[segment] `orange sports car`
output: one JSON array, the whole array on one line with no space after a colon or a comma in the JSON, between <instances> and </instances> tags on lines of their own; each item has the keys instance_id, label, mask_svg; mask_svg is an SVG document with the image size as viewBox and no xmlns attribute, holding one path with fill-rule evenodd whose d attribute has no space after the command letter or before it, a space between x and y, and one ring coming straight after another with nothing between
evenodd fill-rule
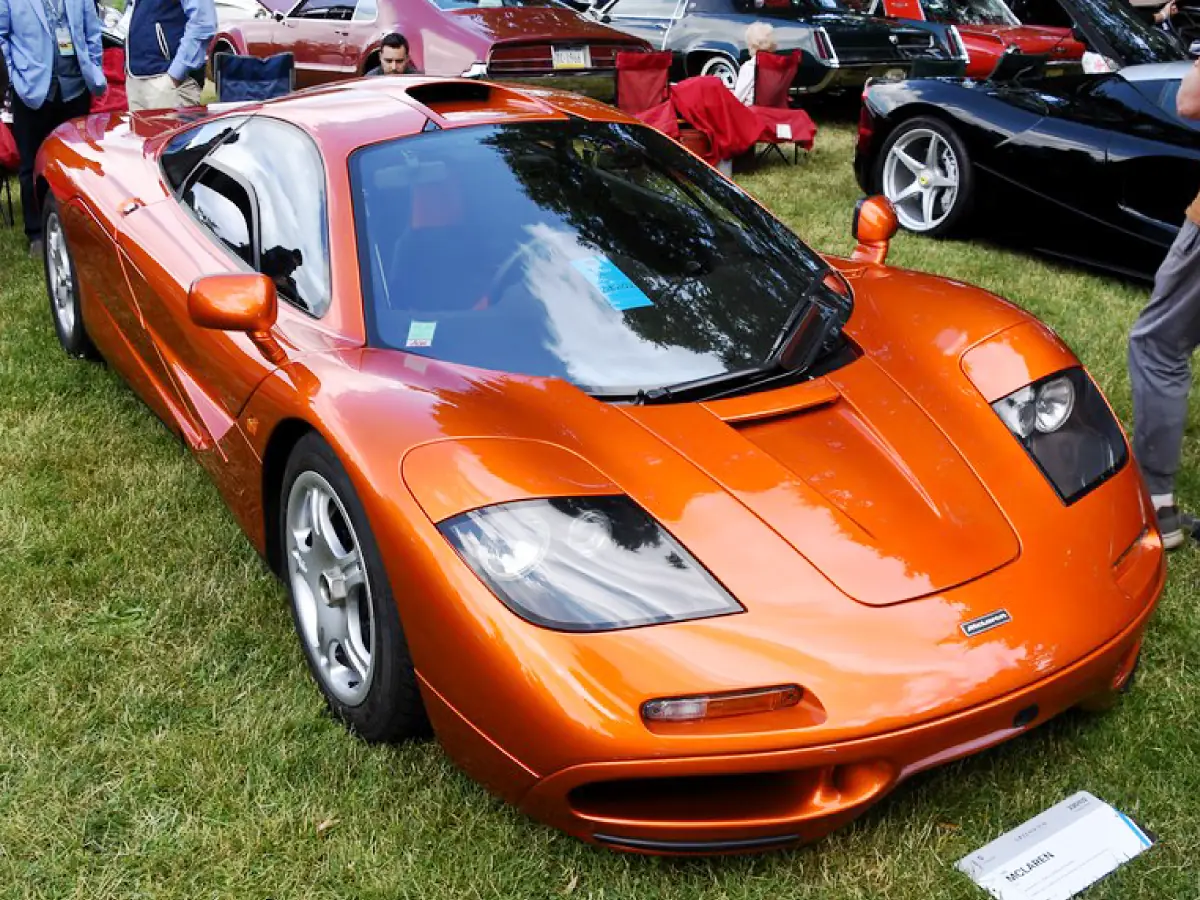
<instances>
[{"instance_id":1,"label":"orange sports car","mask_svg":"<svg viewBox=\"0 0 1200 900\"><path fill-rule=\"evenodd\" d=\"M857 816L911 774L1018 735L1070 707L1108 702L1128 683L1166 572L1159 532L1119 423L1079 360L1046 328L1013 305L970 286L883 265L896 218L879 199L859 207L852 259L819 256L733 183L665 137L607 106L569 94L418 77L366 79L227 110L103 116L66 124L43 147L36 174L44 197L47 281L55 329L70 355L102 355L199 457L248 536L284 581L307 665L333 711L367 741L401 739L432 726L451 758L489 789L542 821L607 847L662 854L748 851L812 840Z\"/></svg>"}]
</instances>

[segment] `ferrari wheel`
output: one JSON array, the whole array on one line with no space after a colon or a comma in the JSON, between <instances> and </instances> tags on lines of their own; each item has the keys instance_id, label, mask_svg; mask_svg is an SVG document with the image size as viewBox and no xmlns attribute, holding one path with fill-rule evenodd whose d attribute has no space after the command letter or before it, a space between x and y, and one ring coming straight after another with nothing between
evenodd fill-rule
<instances>
[{"instance_id":1,"label":"ferrari wheel","mask_svg":"<svg viewBox=\"0 0 1200 900\"><path fill-rule=\"evenodd\" d=\"M97 359L98 353L86 331L82 318L76 269L63 227L59 207L53 195L47 195L43 213L43 244L45 277L51 312L57 336L64 349L71 357Z\"/></svg>"},{"instance_id":2,"label":"ferrari wheel","mask_svg":"<svg viewBox=\"0 0 1200 900\"><path fill-rule=\"evenodd\" d=\"M721 55L716 55L707 59L701 67L700 76L715 76L730 90L735 89L737 78L737 68L731 59Z\"/></svg>"},{"instance_id":3,"label":"ferrari wheel","mask_svg":"<svg viewBox=\"0 0 1200 900\"><path fill-rule=\"evenodd\" d=\"M971 200L972 174L966 149L958 135L942 122L929 118L916 118L900 125L888 138L881 152L877 182L882 193L892 202L901 225L911 231L935 237L947 235L961 224L968 212Z\"/></svg>"},{"instance_id":4,"label":"ferrari wheel","mask_svg":"<svg viewBox=\"0 0 1200 900\"><path fill-rule=\"evenodd\" d=\"M311 671L334 715L367 741L392 741L423 733L427 727L414 670L382 559L361 503L342 465L327 442L311 433L300 440L287 463L281 497L281 543L285 556L285 576L295 627Z\"/></svg>"}]
</instances>

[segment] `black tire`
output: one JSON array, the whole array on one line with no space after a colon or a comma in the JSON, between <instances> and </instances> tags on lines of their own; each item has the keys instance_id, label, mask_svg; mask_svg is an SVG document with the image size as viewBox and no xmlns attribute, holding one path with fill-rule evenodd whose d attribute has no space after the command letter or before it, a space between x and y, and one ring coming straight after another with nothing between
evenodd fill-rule
<instances>
[{"instance_id":1,"label":"black tire","mask_svg":"<svg viewBox=\"0 0 1200 900\"><path fill-rule=\"evenodd\" d=\"M331 447L318 435L311 432L296 442L285 469L280 498L278 524L282 559L281 572L288 593L294 624L310 670L332 713L353 732L370 742L391 742L428 734L429 726L418 688L418 683L389 580L364 509L347 474ZM301 610L323 602L309 591L310 578L300 570L292 551L300 545L294 539L289 543L289 521L295 522L289 500L298 484L297 495L305 498L304 487L316 485L318 480L329 486L338 503L325 506L340 541L354 540L364 566L365 588L357 588L354 609L370 608L370 672L363 684L347 686L323 667L338 666L337 654L353 652L339 645L334 651L323 656L320 647L312 646ZM360 699L346 699L346 691L366 691ZM339 604L349 610L349 595ZM348 648L355 638L347 637L344 647ZM320 538L309 536L309 547ZM349 673L353 668L347 664L341 669ZM325 602L326 609L339 605Z\"/></svg>"},{"instance_id":2,"label":"black tire","mask_svg":"<svg viewBox=\"0 0 1200 900\"><path fill-rule=\"evenodd\" d=\"M59 342L68 355L75 358L96 360L101 357L87 333L82 314L77 270L62 221L60 208L53 194L48 193L43 203L43 265L51 316Z\"/></svg>"},{"instance_id":3,"label":"black tire","mask_svg":"<svg viewBox=\"0 0 1200 900\"><path fill-rule=\"evenodd\" d=\"M901 225L908 230L934 238L946 237L962 231L967 223L974 204L974 174L969 154L964 143L951 126L936 118L921 116L905 121L898 125L886 139L876 159L872 175L872 184L875 191L884 195L896 206ZM921 141L928 133L940 137L953 160L957 181L957 190L947 210L944 202L937 208L939 215L931 216L932 226L920 227L915 219L919 218L908 211L908 203L897 203L898 192L887 182L888 162L898 145ZM914 179L920 177L913 172Z\"/></svg>"}]
</instances>

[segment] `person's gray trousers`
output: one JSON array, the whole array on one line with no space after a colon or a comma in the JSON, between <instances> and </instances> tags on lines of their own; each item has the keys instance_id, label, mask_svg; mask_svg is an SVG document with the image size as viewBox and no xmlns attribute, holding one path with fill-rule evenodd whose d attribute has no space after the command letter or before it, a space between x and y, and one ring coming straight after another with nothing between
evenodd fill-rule
<instances>
[{"instance_id":1,"label":"person's gray trousers","mask_svg":"<svg viewBox=\"0 0 1200 900\"><path fill-rule=\"evenodd\" d=\"M1129 344L1129 366L1134 416L1133 451L1151 493L1156 495L1174 492L1174 477L1179 467L1191 379L1191 355L1200 343L1200 228L1188 218L1157 272L1152 297L1132 327Z\"/></svg>"}]
</instances>

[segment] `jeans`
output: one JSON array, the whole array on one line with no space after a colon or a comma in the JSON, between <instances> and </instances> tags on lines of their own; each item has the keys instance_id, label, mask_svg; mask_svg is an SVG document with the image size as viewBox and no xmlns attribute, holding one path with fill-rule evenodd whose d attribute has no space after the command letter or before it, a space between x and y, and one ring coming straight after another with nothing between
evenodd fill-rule
<instances>
[{"instance_id":1,"label":"jeans","mask_svg":"<svg viewBox=\"0 0 1200 900\"><path fill-rule=\"evenodd\" d=\"M1158 271L1151 299L1134 324L1129 341L1129 364L1134 416L1133 450L1151 494L1173 493L1175 476L1180 464L1192 376L1191 357L1200 342L1200 227L1187 219Z\"/></svg>"}]
</instances>

